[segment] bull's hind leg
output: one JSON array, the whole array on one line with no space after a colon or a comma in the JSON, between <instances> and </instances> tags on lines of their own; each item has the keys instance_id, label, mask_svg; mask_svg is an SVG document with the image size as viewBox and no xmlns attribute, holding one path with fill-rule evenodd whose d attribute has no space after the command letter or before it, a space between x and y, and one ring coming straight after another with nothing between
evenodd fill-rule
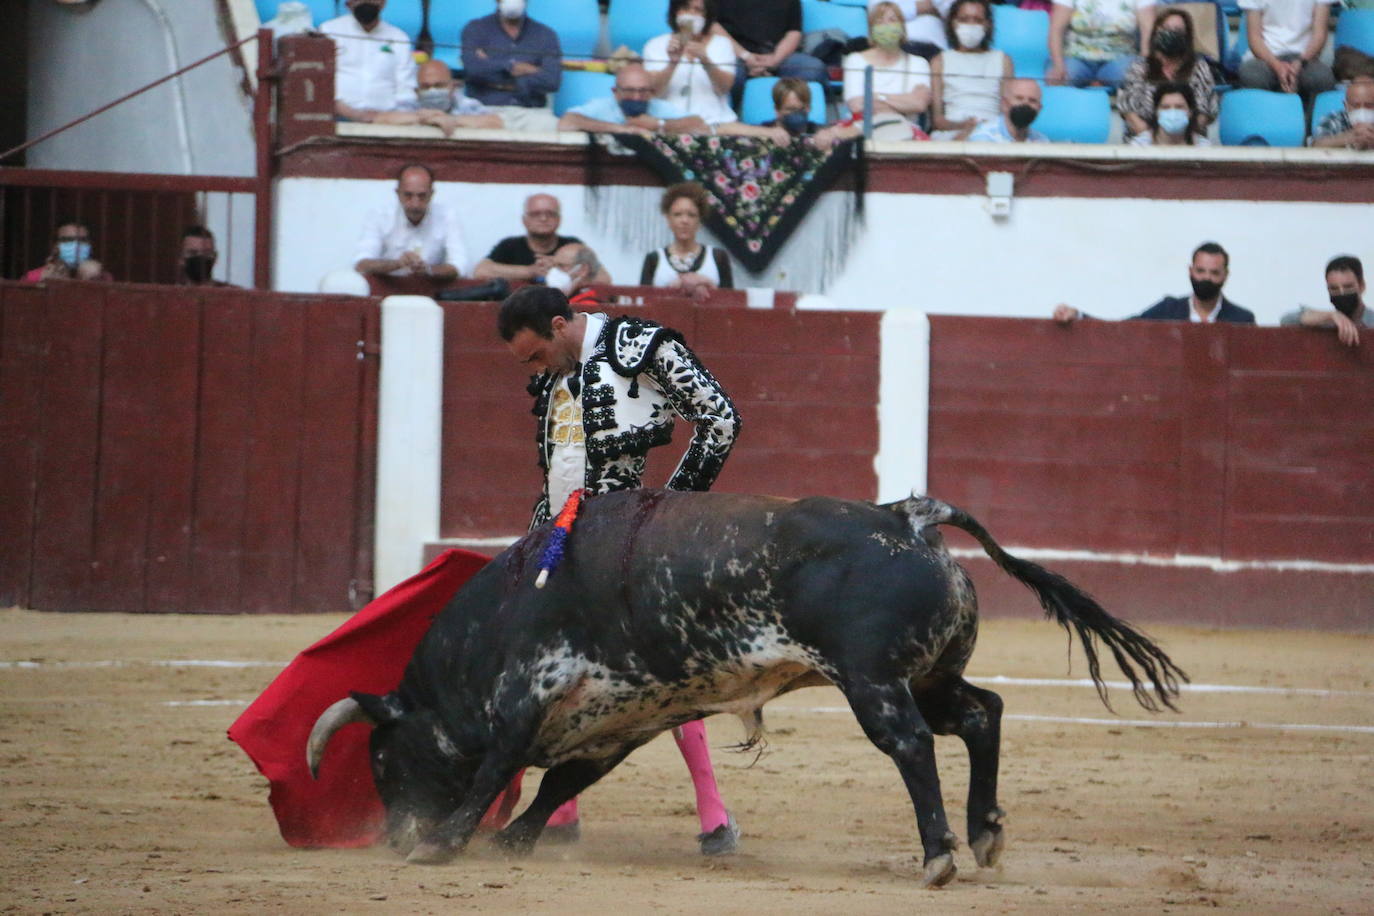
<instances>
[{"instance_id":1,"label":"bull's hind leg","mask_svg":"<svg viewBox=\"0 0 1374 916\"><path fill-rule=\"evenodd\" d=\"M560 806L579 795L612 769L628 755L628 751L608 760L572 760L549 769L544 775L535 799L523 813L492 839L494 843L513 853L524 854L532 850L550 817Z\"/></svg>"},{"instance_id":2,"label":"bull's hind leg","mask_svg":"<svg viewBox=\"0 0 1374 916\"><path fill-rule=\"evenodd\" d=\"M949 828L943 805L935 759L932 731L923 718L907 686L903 683L878 685L864 681L848 681L840 684L859 723L870 740L893 759L905 783L914 807L924 853L923 885L937 888L951 880L956 873L952 852L958 841Z\"/></svg>"},{"instance_id":3,"label":"bull's hind leg","mask_svg":"<svg viewBox=\"0 0 1374 916\"><path fill-rule=\"evenodd\" d=\"M965 742L970 762L970 782L968 800L968 843L979 866L988 867L996 864L1005 843L1002 821L1006 815L996 802L1000 745L1000 722L1003 705L999 695L955 678L917 696L917 705L936 734L956 734Z\"/></svg>"}]
</instances>

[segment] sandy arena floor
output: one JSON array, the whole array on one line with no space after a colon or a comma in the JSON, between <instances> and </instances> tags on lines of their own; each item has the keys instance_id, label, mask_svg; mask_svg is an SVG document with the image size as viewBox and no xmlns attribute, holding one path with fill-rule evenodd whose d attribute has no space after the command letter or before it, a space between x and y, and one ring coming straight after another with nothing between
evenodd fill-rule
<instances>
[{"instance_id":1,"label":"sandy arena floor","mask_svg":"<svg viewBox=\"0 0 1374 916\"><path fill-rule=\"evenodd\" d=\"M1374 745L1374 636L1160 628L1152 631L1198 684L1270 689L1185 693L1180 713L1152 719L1181 727L1147 727L1126 691L1112 692L1120 723L1082 686L993 683L1006 701L1001 792L1010 838L1000 868L980 871L961 847L958 878L942 891L921 891L913 815L894 766L864 739L834 689L801 690L769 706L770 744L764 757L716 752L717 778L745 833L740 855L707 861L696 852L690 782L670 737L656 739L583 797L583 841L575 847L545 847L523 861L500 858L478 840L465 857L446 867L407 866L384 847L349 851L298 851L281 842L266 801L266 784L224 729L291 656L341 622L339 617L223 617L48 614L0 610L0 817L6 849L0 864L0 912L217 913L679 912L683 913L1112 912L1368 913L1374 910L1374 808L1367 793ZM970 675L1027 679L1084 677L1081 653L1068 665L1063 632L1048 622L987 620ZM936 739L949 817L962 838L968 764L957 738ZM737 720L718 718L709 723L712 746L731 744L742 734ZM214 659L261 663L236 667L176 665L167 662Z\"/></svg>"}]
</instances>

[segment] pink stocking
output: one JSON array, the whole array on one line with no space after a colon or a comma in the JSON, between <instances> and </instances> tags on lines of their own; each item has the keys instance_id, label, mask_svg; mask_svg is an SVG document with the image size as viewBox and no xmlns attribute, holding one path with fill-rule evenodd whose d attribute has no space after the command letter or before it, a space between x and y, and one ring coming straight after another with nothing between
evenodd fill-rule
<instances>
[{"instance_id":1,"label":"pink stocking","mask_svg":"<svg viewBox=\"0 0 1374 916\"><path fill-rule=\"evenodd\" d=\"M695 792L697 809L702 833L708 833L727 822L727 813L719 794L710 758L704 721L696 720L673 730L673 734L691 775Z\"/></svg>"},{"instance_id":2,"label":"pink stocking","mask_svg":"<svg viewBox=\"0 0 1374 916\"><path fill-rule=\"evenodd\" d=\"M579 818L577 797L575 797L556 809L547 822L546 826L553 827L576 823Z\"/></svg>"}]
</instances>

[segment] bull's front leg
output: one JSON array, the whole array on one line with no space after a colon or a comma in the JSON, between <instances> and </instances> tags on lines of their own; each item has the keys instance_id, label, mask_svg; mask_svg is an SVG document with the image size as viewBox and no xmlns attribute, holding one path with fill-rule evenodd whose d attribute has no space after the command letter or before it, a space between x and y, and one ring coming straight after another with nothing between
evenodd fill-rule
<instances>
[{"instance_id":1,"label":"bull's front leg","mask_svg":"<svg viewBox=\"0 0 1374 916\"><path fill-rule=\"evenodd\" d=\"M461 806L423 838L407 857L406 862L414 864L442 864L450 861L465 849L483 815L522 767L510 755L490 751L484 758L474 777L472 785Z\"/></svg>"},{"instance_id":2,"label":"bull's front leg","mask_svg":"<svg viewBox=\"0 0 1374 916\"><path fill-rule=\"evenodd\" d=\"M549 769L544 775L536 798L521 815L493 839L494 843L515 854L525 854L532 850L552 813L591 786L628 756L631 749L626 749L610 758L601 760L572 760Z\"/></svg>"}]
</instances>

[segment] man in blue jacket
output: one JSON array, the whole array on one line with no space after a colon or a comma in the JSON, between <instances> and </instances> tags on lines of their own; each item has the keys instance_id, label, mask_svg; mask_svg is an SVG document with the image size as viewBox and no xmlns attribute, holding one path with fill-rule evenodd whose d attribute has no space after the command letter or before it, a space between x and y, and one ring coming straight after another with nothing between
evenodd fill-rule
<instances>
[{"instance_id":1,"label":"man in blue jacket","mask_svg":"<svg viewBox=\"0 0 1374 916\"><path fill-rule=\"evenodd\" d=\"M1165 297L1142 313L1131 317L1137 319L1186 321L1198 323L1230 322L1244 324L1256 324L1253 313L1226 299L1220 292L1229 274L1229 255L1219 244L1207 241L1194 250L1189 270L1192 295ZM1081 317L1093 317L1065 304L1061 304L1055 307L1053 319L1062 324L1068 324Z\"/></svg>"},{"instance_id":2,"label":"man in blue jacket","mask_svg":"<svg viewBox=\"0 0 1374 916\"><path fill-rule=\"evenodd\" d=\"M525 0L498 0L494 14L472 20L464 27L461 37L461 56L465 79L465 94L493 110L510 130L555 131L556 120L547 106L547 97L559 88L561 81L561 47L556 33L549 27L527 16Z\"/></svg>"}]
</instances>

